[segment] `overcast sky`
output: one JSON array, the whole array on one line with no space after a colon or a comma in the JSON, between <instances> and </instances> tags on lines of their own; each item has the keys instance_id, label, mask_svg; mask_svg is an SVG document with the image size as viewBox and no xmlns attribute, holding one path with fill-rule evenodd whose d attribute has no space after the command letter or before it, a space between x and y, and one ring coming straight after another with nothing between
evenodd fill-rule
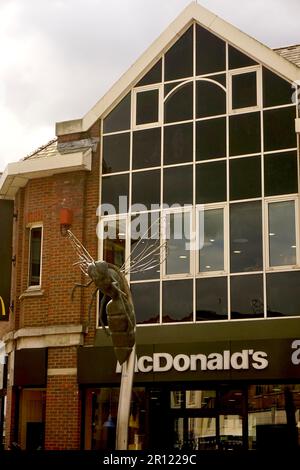
<instances>
[{"instance_id":1,"label":"overcast sky","mask_svg":"<svg viewBox=\"0 0 300 470\"><path fill-rule=\"evenodd\" d=\"M0 0L0 129L1 135L0 158L0 172L9 161L16 161L55 136L55 122L82 117L130 66L191 0ZM253 0L246 2L239 0L198 0L201 4L249 34L271 47L300 43L299 19L300 15L300 0Z\"/></svg>"}]
</instances>

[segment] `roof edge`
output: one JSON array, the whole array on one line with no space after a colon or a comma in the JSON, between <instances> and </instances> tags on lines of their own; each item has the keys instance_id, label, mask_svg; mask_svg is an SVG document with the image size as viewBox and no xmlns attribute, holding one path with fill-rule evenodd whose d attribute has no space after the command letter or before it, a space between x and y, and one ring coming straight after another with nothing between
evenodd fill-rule
<instances>
[{"instance_id":1,"label":"roof edge","mask_svg":"<svg viewBox=\"0 0 300 470\"><path fill-rule=\"evenodd\" d=\"M272 49L245 33L200 5L193 2L188 5L166 29L125 73L121 77L99 101L80 119L58 122L56 124L56 136L87 131L110 107L126 94L129 87L145 73L145 69L152 66L162 52L171 42L178 35L193 21L197 21L212 32L220 36L235 46L241 49L246 53L275 71L290 81L295 81L300 79L300 68L290 62Z\"/></svg>"}]
</instances>

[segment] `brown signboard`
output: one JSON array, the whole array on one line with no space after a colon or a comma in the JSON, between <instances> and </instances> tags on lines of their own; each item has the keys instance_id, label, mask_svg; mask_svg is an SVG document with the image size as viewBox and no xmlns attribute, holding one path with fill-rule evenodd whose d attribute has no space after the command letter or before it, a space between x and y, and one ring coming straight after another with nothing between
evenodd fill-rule
<instances>
[{"instance_id":1,"label":"brown signboard","mask_svg":"<svg viewBox=\"0 0 300 470\"><path fill-rule=\"evenodd\" d=\"M220 380L224 381L257 380L300 380L300 338L290 338L292 339L256 340L190 343L185 344L181 343L152 345L137 345L137 355L134 381L137 383L187 381L207 381ZM78 355L78 377L79 383L85 384L120 383L120 368L116 362L112 347L80 347Z\"/></svg>"},{"instance_id":2,"label":"brown signboard","mask_svg":"<svg viewBox=\"0 0 300 470\"><path fill-rule=\"evenodd\" d=\"M11 276L12 250L12 239L13 217L13 201L5 200L0 200L0 321L6 321L9 319L10 301Z\"/></svg>"}]
</instances>

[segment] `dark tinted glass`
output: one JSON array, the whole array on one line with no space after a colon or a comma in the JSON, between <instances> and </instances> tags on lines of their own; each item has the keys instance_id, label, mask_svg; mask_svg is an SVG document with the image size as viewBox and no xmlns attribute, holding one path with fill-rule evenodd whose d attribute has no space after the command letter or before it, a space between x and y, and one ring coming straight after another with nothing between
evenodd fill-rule
<instances>
[{"instance_id":1,"label":"dark tinted glass","mask_svg":"<svg viewBox=\"0 0 300 470\"><path fill-rule=\"evenodd\" d=\"M184 81L175 81L177 82L168 83L164 85L164 96L166 97L174 88L178 87L184 83Z\"/></svg>"},{"instance_id":2,"label":"dark tinted glass","mask_svg":"<svg viewBox=\"0 0 300 470\"><path fill-rule=\"evenodd\" d=\"M294 105L292 107L268 110L264 112L264 145L265 151L269 151L297 147L297 142L295 130L295 120L296 116L295 112L296 110Z\"/></svg>"},{"instance_id":3,"label":"dark tinted glass","mask_svg":"<svg viewBox=\"0 0 300 470\"><path fill-rule=\"evenodd\" d=\"M231 263L231 272L243 272L261 270L262 268L262 209L260 201L232 204L230 208L230 241Z\"/></svg>"},{"instance_id":4,"label":"dark tinted glass","mask_svg":"<svg viewBox=\"0 0 300 470\"><path fill-rule=\"evenodd\" d=\"M229 59L229 69L232 69L244 67L255 65L257 65L257 62L256 62L248 56L244 54L235 48L229 45L228 49Z\"/></svg>"},{"instance_id":5,"label":"dark tinted glass","mask_svg":"<svg viewBox=\"0 0 300 470\"><path fill-rule=\"evenodd\" d=\"M196 114L198 118L216 115L221 115L226 113L226 93L220 86L208 81L202 80L196 81Z\"/></svg>"},{"instance_id":6,"label":"dark tinted glass","mask_svg":"<svg viewBox=\"0 0 300 470\"><path fill-rule=\"evenodd\" d=\"M160 275L160 225L159 213L155 212L145 213L132 216L131 221L131 238L130 277L131 281L153 279L158 279Z\"/></svg>"},{"instance_id":7,"label":"dark tinted glass","mask_svg":"<svg viewBox=\"0 0 300 470\"><path fill-rule=\"evenodd\" d=\"M230 117L229 125L230 145L230 154L231 156L255 153L259 153L261 150L261 141L260 118L260 113L259 112L255 113L249 113L231 116Z\"/></svg>"},{"instance_id":8,"label":"dark tinted glass","mask_svg":"<svg viewBox=\"0 0 300 470\"><path fill-rule=\"evenodd\" d=\"M167 281L163 282L163 305L162 309L163 313L163 322L192 321L193 317L193 280L181 280L179 281Z\"/></svg>"},{"instance_id":9,"label":"dark tinted glass","mask_svg":"<svg viewBox=\"0 0 300 470\"><path fill-rule=\"evenodd\" d=\"M103 177L101 182L102 186L102 194L101 205L106 204L111 204L115 209L116 213L122 212L126 212L128 209L128 202L129 180L129 174L120 175ZM127 196L127 208L124 202L122 208L119 208L119 196ZM105 208L101 208L103 209L101 213L103 214L108 210Z\"/></svg>"},{"instance_id":10,"label":"dark tinted glass","mask_svg":"<svg viewBox=\"0 0 300 470\"><path fill-rule=\"evenodd\" d=\"M247 276L232 276L230 280L231 284L230 288L231 292L231 319L250 318L260 318L264 316L263 286L263 275L249 275Z\"/></svg>"},{"instance_id":11,"label":"dark tinted glass","mask_svg":"<svg viewBox=\"0 0 300 470\"><path fill-rule=\"evenodd\" d=\"M165 55L165 81L174 80L178 78L189 77L193 75L193 27L190 27L188 31L169 49Z\"/></svg>"},{"instance_id":12,"label":"dark tinted glass","mask_svg":"<svg viewBox=\"0 0 300 470\"><path fill-rule=\"evenodd\" d=\"M151 282L145 283L131 284L131 288L132 296L135 308L136 320L136 324L155 323L159 322L160 298L160 287L159 282Z\"/></svg>"},{"instance_id":13,"label":"dark tinted glass","mask_svg":"<svg viewBox=\"0 0 300 470\"><path fill-rule=\"evenodd\" d=\"M221 162L216 162L200 164L196 165L196 203L209 203L226 201L227 198L226 193L226 161L219 161Z\"/></svg>"},{"instance_id":14,"label":"dark tinted glass","mask_svg":"<svg viewBox=\"0 0 300 470\"><path fill-rule=\"evenodd\" d=\"M161 128L158 127L150 129L133 132L133 157L132 165L133 169L148 168L146 167L160 166L161 162Z\"/></svg>"},{"instance_id":15,"label":"dark tinted glass","mask_svg":"<svg viewBox=\"0 0 300 470\"><path fill-rule=\"evenodd\" d=\"M103 141L103 174L124 171L129 170L130 150L130 133L124 133L122 134L116 134L108 136L104 136Z\"/></svg>"},{"instance_id":16,"label":"dark tinted glass","mask_svg":"<svg viewBox=\"0 0 300 470\"><path fill-rule=\"evenodd\" d=\"M233 200L253 198L261 196L261 157L248 157L246 158L242 158L230 160L230 199Z\"/></svg>"},{"instance_id":17,"label":"dark tinted glass","mask_svg":"<svg viewBox=\"0 0 300 470\"><path fill-rule=\"evenodd\" d=\"M291 316L300 315L300 298L299 294L300 276L300 271L293 271L295 272L290 272L267 274L267 314L269 317L282 316Z\"/></svg>"},{"instance_id":18,"label":"dark tinted glass","mask_svg":"<svg viewBox=\"0 0 300 470\"><path fill-rule=\"evenodd\" d=\"M174 213L168 214L166 218L166 236L168 241L167 244L167 254L165 264L166 268L165 270L167 275L172 274L190 273L190 252L189 248L190 240L190 213L188 212L182 213L178 212Z\"/></svg>"},{"instance_id":19,"label":"dark tinted glass","mask_svg":"<svg viewBox=\"0 0 300 470\"><path fill-rule=\"evenodd\" d=\"M142 86L159 83L162 81L162 61L160 60L151 68L137 84L136 86Z\"/></svg>"},{"instance_id":20,"label":"dark tinted glass","mask_svg":"<svg viewBox=\"0 0 300 470\"><path fill-rule=\"evenodd\" d=\"M106 262L114 264L120 268L123 264L125 262L126 256L125 246L126 242L126 222L125 218L120 220L113 220L105 221L103 225L103 258Z\"/></svg>"},{"instance_id":21,"label":"dark tinted glass","mask_svg":"<svg viewBox=\"0 0 300 470\"><path fill-rule=\"evenodd\" d=\"M164 174L163 193L164 193L163 202L169 205L176 204L174 203L183 204L192 204L193 200L193 167L189 165L187 166L183 166L163 169Z\"/></svg>"},{"instance_id":22,"label":"dark tinted glass","mask_svg":"<svg viewBox=\"0 0 300 470\"><path fill-rule=\"evenodd\" d=\"M222 207L218 209L213 209L201 211L199 213L199 224L198 229L199 233L203 238L203 243L201 243L199 253L199 271L202 272L224 271L224 211Z\"/></svg>"},{"instance_id":23,"label":"dark tinted glass","mask_svg":"<svg viewBox=\"0 0 300 470\"><path fill-rule=\"evenodd\" d=\"M197 160L202 160L226 157L226 118L218 118L216 119L212 119L200 121L196 122L196 156Z\"/></svg>"},{"instance_id":24,"label":"dark tinted glass","mask_svg":"<svg viewBox=\"0 0 300 470\"><path fill-rule=\"evenodd\" d=\"M164 165L187 162L193 160L193 124L191 123L186 124L167 126L164 129Z\"/></svg>"},{"instance_id":25,"label":"dark tinted glass","mask_svg":"<svg viewBox=\"0 0 300 470\"><path fill-rule=\"evenodd\" d=\"M276 202L268 204L269 214L268 212L269 230L269 265L272 266L296 265L296 238L295 215L295 201L283 201L281 202Z\"/></svg>"},{"instance_id":26,"label":"dark tinted glass","mask_svg":"<svg viewBox=\"0 0 300 470\"><path fill-rule=\"evenodd\" d=\"M264 107L268 107L287 104L291 104L292 95L294 91L290 83L280 77L269 70L263 67L263 103Z\"/></svg>"},{"instance_id":27,"label":"dark tinted glass","mask_svg":"<svg viewBox=\"0 0 300 470\"><path fill-rule=\"evenodd\" d=\"M29 279L28 286L38 286L40 283L41 259L42 234L42 230L41 226L36 228L32 228L30 232L30 260Z\"/></svg>"},{"instance_id":28,"label":"dark tinted glass","mask_svg":"<svg viewBox=\"0 0 300 470\"><path fill-rule=\"evenodd\" d=\"M214 320L227 319L227 277L216 277L218 278L196 279L196 321L207 320Z\"/></svg>"},{"instance_id":29,"label":"dark tinted glass","mask_svg":"<svg viewBox=\"0 0 300 470\"><path fill-rule=\"evenodd\" d=\"M280 194L286 194L298 192L297 167L297 152L283 152L283 153L264 155L265 189L265 195L270 196Z\"/></svg>"},{"instance_id":30,"label":"dark tinted glass","mask_svg":"<svg viewBox=\"0 0 300 470\"><path fill-rule=\"evenodd\" d=\"M222 71L226 69L226 43L222 40L202 27L197 25L196 28L196 71L197 75L205 74Z\"/></svg>"},{"instance_id":31,"label":"dark tinted glass","mask_svg":"<svg viewBox=\"0 0 300 470\"><path fill-rule=\"evenodd\" d=\"M180 121L189 120L193 118L193 83L189 83L178 88L166 99L164 108L165 112L165 122L173 122Z\"/></svg>"},{"instance_id":32,"label":"dark tinted glass","mask_svg":"<svg viewBox=\"0 0 300 470\"><path fill-rule=\"evenodd\" d=\"M154 123L158 121L159 112L158 109L158 104L159 94L158 90L148 90L150 91L138 92L136 96L136 125L140 125L150 123Z\"/></svg>"},{"instance_id":33,"label":"dark tinted glass","mask_svg":"<svg viewBox=\"0 0 300 470\"><path fill-rule=\"evenodd\" d=\"M253 106L257 106L257 87L256 72L250 72L232 76L232 109L244 108Z\"/></svg>"},{"instance_id":34,"label":"dark tinted glass","mask_svg":"<svg viewBox=\"0 0 300 470\"><path fill-rule=\"evenodd\" d=\"M104 133L113 132L117 132L117 131L130 129L130 125L131 119L130 120L131 112L131 94L129 93L110 113L103 121L103 129Z\"/></svg>"},{"instance_id":35,"label":"dark tinted glass","mask_svg":"<svg viewBox=\"0 0 300 470\"><path fill-rule=\"evenodd\" d=\"M141 204L146 205L147 209L151 209L151 204L160 204L160 170L155 170L151 171L139 172L132 174L132 205L137 204ZM132 208L133 211L140 210L137 208Z\"/></svg>"}]
</instances>

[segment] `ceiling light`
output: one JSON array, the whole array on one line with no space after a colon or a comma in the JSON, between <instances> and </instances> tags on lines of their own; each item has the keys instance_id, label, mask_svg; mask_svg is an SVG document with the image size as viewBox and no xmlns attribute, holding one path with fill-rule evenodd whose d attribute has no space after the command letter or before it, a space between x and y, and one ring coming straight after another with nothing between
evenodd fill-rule
<instances>
[{"instance_id":1,"label":"ceiling light","mask_svg":"<svg viewBox=\"0 0 300 470\"><path fill-rule=\"evenodd\" d=\"M296 245L292 245L291 248L296 249Z\"/></svg>"},{"instance_id":2,"label":"ceiling light","mask_svg":"<svg viewBox=\"0 0 300 470\"><path fill-rule=\"evenodd\" d=\"M210 239L210 242L213 242L211 243L215 242L215 239Z\"/></svg>"},{"instance_id":3,"label":"ceiling light","mask_svg":"<svg viewBox=\"0 0 300 470\"><path fill-rule=\"evenodd\" d=\"M182 255L178 257L181 259L187 259L187 256L186 255Z\"/></svg>"},{"instance_id":4,"label":"ceiling light","mask_svg":"<svg viewBox=\"0 0 300 470\"><path fill-rule=\"evenodd\" d=\"M234 254L240 254L243 252L240 250L234 250Z\"/></svg>"},{"instance_id":5,"label":"ceiling light","mask_svg":"<svg viewBox=\"0 0 300 470\"><path fill-rule=\"evenodd\" d=\"M211 266L208 265L204 267L207 269L211 269Z\"/></svg>"},{"instance_id":6,"label":"ceiling light","mask_svg":"<svg viewBox=\"0 0 300 470\"><path fill-rule=\"evenodd\" d=\"M272 232L268 234L270 235L268 236L275 236L276 234Z\"/></svg>"}]
</instances>

